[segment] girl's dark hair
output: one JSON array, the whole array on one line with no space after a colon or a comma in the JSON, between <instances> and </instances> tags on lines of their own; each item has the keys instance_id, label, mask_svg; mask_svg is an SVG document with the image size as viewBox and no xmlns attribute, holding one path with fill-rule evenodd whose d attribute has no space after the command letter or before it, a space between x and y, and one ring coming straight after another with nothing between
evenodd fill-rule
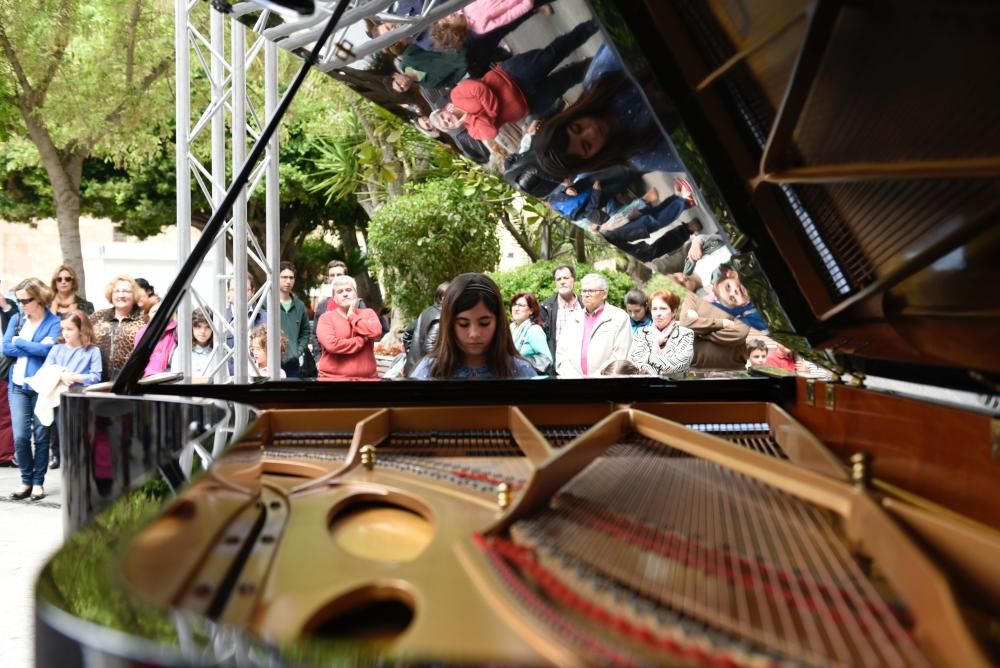
<instances>
[{"instance_id":1,"label":"girl's dark hair","mask_svg":"<svg viewBox=\"0 0 1000 668\"><path fill-rule=\"evenodd\" d=\"M541 307L536 297L530 292L525 291L517 293L511 298L510 303L512 305L519 299L524 298L531 312L530 321L536 324L541 324L541 320L540 316L541 312Z\"/></svg>"},{"instance_id":2,"label":"girl's dark hair","mask_svg":"<svg viewBox=\"0 0 1000 668\"><path fill-rule=\"evenodd\" d=\"M147 293L147 296L154 296L155 292L154 288L146 279L142 278L134 279L135 283Z\"/></svg>"},{"instance_id":3,"label":"girl's dark hair","mask_svg":"<svg viewBox=\"0 0 1000 668\"><path fill-rule=\"evenodd\" d=\"M466 273L458 276L451 282L442 302L441 309L440 334L432 355L434 359L430 375L435 378L451 378L465 360L454 331L457 315L482 303L496 318L495 332L485 354L489 367L497 378L512 378L512 362L518 355L513 343L503 299L499 289L493 280L481 273Z\"/></svg>"},{"instance_id":4,"label":"girl's dark hair","mask_svg":"<svg viewBox=\"0 0 1000 668\"><path fill-rule=\"evenodd\" d=\"M646 294L642 290L634 289L628 292L625 297L624 302L627 305L642 306L648 310L649 304L649 300Z\"/></svg>"},{"instance_id":5,"label":"girl's dark hair","mask_svg":"<svg viewBox=\"0 0 1000 668\"><path fill-rule=\"evenodd\" d=\"M212 315L209 309L200 307L193 309L191 318L192 330L195 325L206 324L211 328L211 323ZM212 344L214 344L214 329L212 332ZM192 342L195 342L192 332Z\"/></svg>"},{"instance_id":6,"label":"girl's dark hair","mask_svg":"<svg viewBox=\"0 0 1000 668\"><path fill-rule=\"evenodd\" d=\"M589 159L585 159L567 154L568 140L567 126L582 117L601 117L607 115L615 100L635 85L623 72L612 72L603 75L582 93L576 101L550 119L543 121L532 143L541 169L550 176L558 178L571 178L582 172L590 172L625 163L632 156L655 140L659 133L655 124L635 132L619 125L621 119L613 119L611 130L601 151Z\"/></svg>"}]
</instances>

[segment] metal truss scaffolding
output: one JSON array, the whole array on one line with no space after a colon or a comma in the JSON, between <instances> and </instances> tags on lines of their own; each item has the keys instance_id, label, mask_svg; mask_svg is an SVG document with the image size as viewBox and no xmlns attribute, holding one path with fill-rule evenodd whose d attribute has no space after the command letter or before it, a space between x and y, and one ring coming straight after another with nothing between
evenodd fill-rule
<instances>
[{"instance_id":1,"label":"metal truss scaffolding","mask_svg":"<svg viewBox=\"0 0 1000 668\"><path fill-rule=\"evenodd\" d=\"M181 265L191 252L192 197L202 198L212 212L219 206L233 176L245 162L249 141L255 141L277 105L278 52L275 44L258 35L270 16L266 10L257 17L256 38L247 45L247 27L240 21L211 10L206 2L175 0L176 98L176 129L178 260ZM186 378L192 375L191 313L193 308L210 309L215 349L207 374L214 382L246 383L252 375L262 375L249 351L249 332L266 311L268 331L268 376L276 380L280 373L280 325L276 284L279 256L278 139L276 134L268 145L265 158L258 165L238 199L202 271L210 272L212 288L204 295L193 286L185 293L178 312L178 350ZM263 186L265 193L265 237L262 243L248 223L247 200ZM254 290L232 289L232 304L227 304L227 286L244 286L252 275L251 266L265 279ZM264 87L248 85L248 75Z\"/></svg>"},{"instance_id":2,"label":"metal truss scaffolding","mask_svg":"<svg viewBox=\"0 0 1000 668\"><path fill-rule=\"evenodd\" d=\"M309 53L337 5L336 0L317 0L313 15L288 20L252 2L235 3L229 16L211 10L208 3L191 0L175 0L177 201L178 255L180 265L191 253L192 188L215 211L247 154L248 140L254 141L273 113L277 103L278 46L301 57ZM191 309L210 308L216 349L207 373L213 382L244 383L261 372L249 351L249 334L254 322L266 311L268 375L272 380L280 377L280 316L277 280L280 257L278 173L278 140L276 134L240 196L203 269L212 275L210 294L202 294L192 286L184 295L178 314L178 350L186 378L192 373ZM436 20L458 10L471 0L426 0L415 17L393 15L394 0L356 0L342 16L328 48L319 54L318 69L327 72L354 63L430 26ZM247 220L247 201L264 181L266 229L263 247ZM232 290L232 305L227 304L227 283L242 287L253 273L266 277L260 286L250 291ZM392 30L369 40L363 28L366 21L393 24ZM248 85L249 74L263 81L262 105L259 85ZM247 28L256 36L248 47ZM247 315L231 319L230 313Z\"/></svg>"}]
</instances>

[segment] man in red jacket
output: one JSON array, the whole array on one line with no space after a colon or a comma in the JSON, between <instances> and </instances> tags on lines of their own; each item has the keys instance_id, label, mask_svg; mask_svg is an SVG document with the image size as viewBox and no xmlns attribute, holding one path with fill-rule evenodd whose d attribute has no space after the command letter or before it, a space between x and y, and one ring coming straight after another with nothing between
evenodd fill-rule
<instances>
[{"instance_id":1,"label":"man in red jacket","mask_svg":"<svg viewBox=\"0 0 1000 668\"><path fill-rule=\"evenodd\" d=\"M448 131L456 129L463 123L471 137L483 141L493 140L504 123L516 122L531 114L543 114L551 109L566 91L581 81L590 60L580 60L552 72L561 62L597 32L597 26L592 20L578 25L569 32L557 37L545 48L531 50L511 57L479 79L465 79L452 88L450 104L431 115L431 122L440 130Z\"/></svg>"},{"instance_id":2,"label":"man in red jacket","mask_svg":"<svg viewBox=\"0 0 1000 668\"><path fill-rule=\"evenodd\" d=\"M318 380L366 379L378 377L373 343L381 334L381 322L373 309L357 308L356 282L351 276L337 276L332 282L333 298L337 308L326 312L319 319L316 335L322 349L322 354L318 366Z\"/></svg>"}]
</instances>

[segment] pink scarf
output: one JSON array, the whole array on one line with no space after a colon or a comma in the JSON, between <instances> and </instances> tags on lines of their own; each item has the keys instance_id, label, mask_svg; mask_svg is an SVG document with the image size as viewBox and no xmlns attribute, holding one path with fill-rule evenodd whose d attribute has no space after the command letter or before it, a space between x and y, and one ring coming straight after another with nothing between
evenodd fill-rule
<instances>
[{"instance_id":1,"label":"pink scarf","mask_svg":"<svg viewBox=\"0 0 1000 668\"><path fill-rule=\"evenodd\" d=\"M678 321L672 319L666 328L662 330L657 329L654 324L652 328L654 341L660 348L664 347Z\"/></svg>"}]
</instances>

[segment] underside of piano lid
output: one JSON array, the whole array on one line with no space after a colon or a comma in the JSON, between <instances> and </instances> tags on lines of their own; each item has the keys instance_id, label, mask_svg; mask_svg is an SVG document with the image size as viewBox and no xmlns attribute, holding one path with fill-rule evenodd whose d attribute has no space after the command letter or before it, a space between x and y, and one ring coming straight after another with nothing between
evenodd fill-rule
<instances>
[{"instance_id":1,"label":"underside of piano lid","mask_svg":"<svg viewBox=\"0 0 1000 668\"><path fill-rule=\"evenodd\" d=\"M996 66L996 35L1000 29L1000 4L975 1L941 3L929 0L872 2L729 0L660 2L617 2L650 65L671 98L743 233L743 250L754 252L795 329L817 347L833 350L844 369L922 377L925 382L947 369L969 372L995 391L1000 354L993 338L1000 329L1000 305L994 272L1000 249L1000 72Z\"/></svg>"}]
</instances>

